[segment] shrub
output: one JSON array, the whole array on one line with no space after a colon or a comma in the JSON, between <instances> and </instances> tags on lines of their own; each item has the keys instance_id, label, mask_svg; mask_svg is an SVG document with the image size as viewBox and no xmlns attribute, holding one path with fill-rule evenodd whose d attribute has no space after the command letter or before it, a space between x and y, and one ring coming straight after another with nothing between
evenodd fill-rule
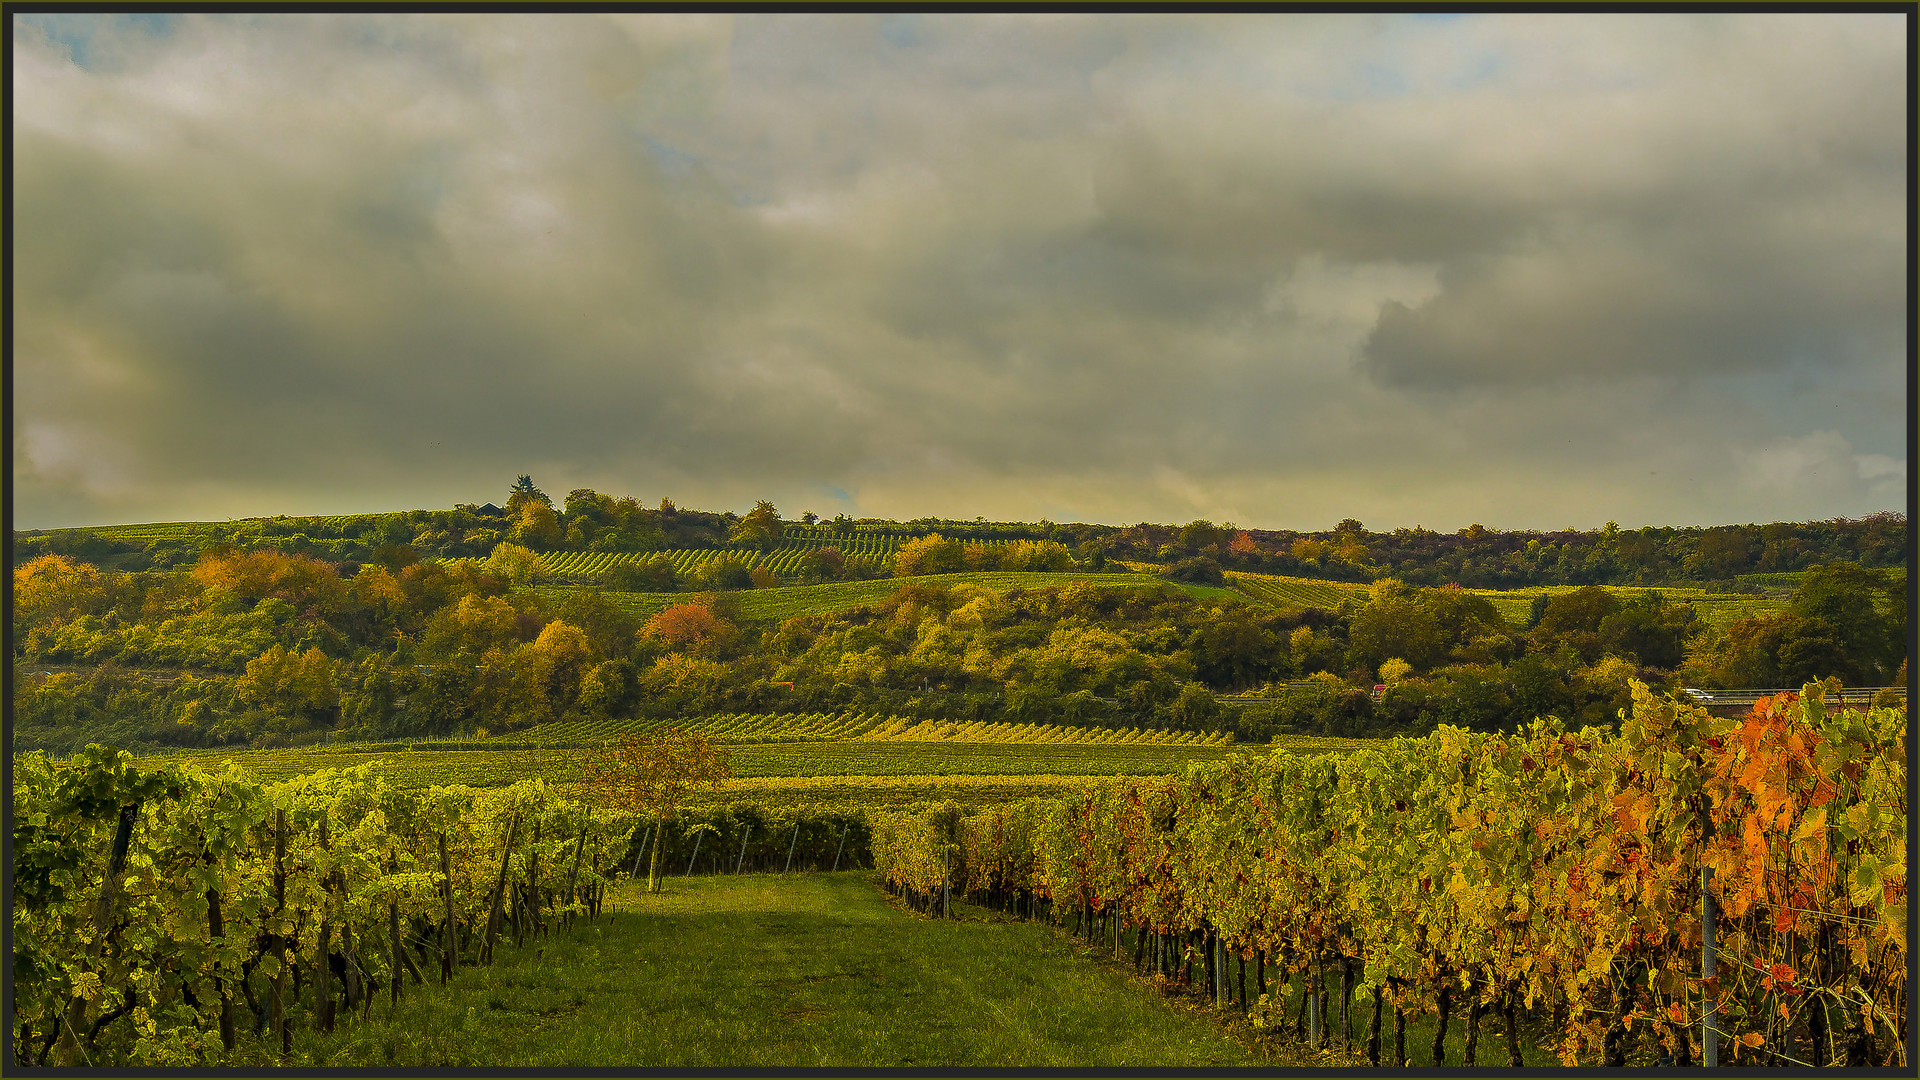
<instances>
[{"instance_id":1,"label":"shrub","mask_svg":"<svg viewBox=\"0 0 1920 1080\"><path fill-rule=\"evenodd\" d=\"M1223 570L1218 562L1208 557L1196 557L1182 560L1172 566L1166 574L1171 580L1207 585L1224 585L1225 581Z\"/></svg>"}]
</instances>

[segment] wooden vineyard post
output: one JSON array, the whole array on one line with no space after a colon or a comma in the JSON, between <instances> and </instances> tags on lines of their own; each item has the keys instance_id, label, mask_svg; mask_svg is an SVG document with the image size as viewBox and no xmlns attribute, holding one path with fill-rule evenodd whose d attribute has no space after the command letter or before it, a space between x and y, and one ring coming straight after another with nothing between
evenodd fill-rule
<instances>
[{"instance_id":1,"label":"wooden vineyard post","mask_svg":"<svg viewBox=\"0 0 1920 1080\"><path fill-rule=\"evenodd\" d=\"M1718 1066L1716 1018L1716 996L1711 986L1716 974L1715 933L1715 912L1709 889L1714 870L1709 866L1702 866L1701 871L1702 966L1704 1003L1702 1044L1703 1056L1703 1067L1712 1068Z\"/></svg>"},{"instance_id":2,"label":"wooden vineyard post","mask_svg":"<svg viewBox=\"0 0 1920 1080\"><path fill-rule=\"evenodd\" d=\"M843 826L843 834L836 849L835 859L833 865L833 871L836 872L850 827L850 821Z\"/></svg>"},{"instance_id":3,"label":"wooden vineyard post","mask_svg":"<svg viewBox=\"0 0 1920 1080\"><path fill-rule=\"evenodd\" d=\"M443 987L452 976L455 963L456 937L453 896L449 860L446 843L446 835L443 830L438 837L438 847L444 908L444 922L441 955L441 978Z\"/></svg>"},{"instance_id":4,"label":"wooden vineyard post","mask_svg":"<svg viewBox=\"0 0 1920 1080\"><path fill-rule=\"evenodd\" d=\"M321 1028L330 1034L334 1027L335 1010L332 996L330 962L331 924L327 908L323 907L321 915L315 975L317 1004L319 1009ZM318 838L323 850L330 850L330 838L327 819L323 813L318 823ZM332 893L332 876L328 875L322 886L326 893Z\"/></svg>"},{"instance_id":5,"label":"wooden vineyard post","mask_svg":"<svg viewBox=\"0 0 1920 1080\"><path fill-rule=\"evenodd\" d=\"M491 964L502 913L501 908L513 842L517 835L518 811L512 817L506 844L503 849L502 860L496 885L491 898L483 949L486 962Z\"/></svg>"},{"instance_id":6,"label":"wooden vineyard post","mask_svg":"<svg viewBox=\"0 0 1920 1080\"><path fill-rule=\"evenodd\" d=\"M270 1026L281 1038L283 1055L291 1052L291 1029L286 1010L287 961L284 934L274 933L272 947L278 965L272 984L270 1008ZM285 885L286 817L284 809L276 810L275 855L273 878L276 916L285 911Z\"/></svg>"},{"instance_id":7,"label":"wooden vineyard post","mask_svg":"<svg viewBox=\"0 0 1920 1080\"><path fill-rule=\"evenodd\" d=\"M567 921L570 928L574 916L572 907L575 902L578 873L588 827L584 823L581 832L576 844L576 851L569 874L566 896L566 901L568 906Z\"/></svg>"},{"instance_id":8,"label":"wooden vineyard post","mask_svg":"<svg viewBox=\"0 0 1920 1080\"><path fill-rule=\"evenodd\" d=\"M120 809L101 893L95 905L94 918L94 939L86 946L86 953L90 960L103 955L107 938L111 931L113 902L119 891L121 874L124 869L133 827L142 805L137 802ZM75 1033L85 1021L88 999L76 994L68 1006L64 1021L60 1026L58 1065L67 1066L85 1063L81 1059L82 1051Z\"/></svg>"},{"instance_id":9,"label":"wooden vineyard post","mask_svg":"<svg viewBox=\"0 0 1920 1080\"><path fill-rule=\"evenodd\" d=\"M1317 1048L1322 1046L1324 1019L1320 1005L1321 1001L1321 972L1319 952L1316 947L1313 966L1310 972L1309 984L1306 989L1312 1000L1311 1012L1310 1045Z\"/></svg>"},{"instance_id":10,"label":"wooden vineyard post","mask_svg":"<svg viewBox=\"0 0 1920 1080\"><path fill-rule=\"evenodd\" d=\"M363 1000L362 969L359 953L355 945L350 919L342 927L341 954L344 960L343 995L346 1009L350 1013L354 1006Z\"/></svg>"},{"instance_id":11,"label":"wooden vineyard post","mask_svg":"<svg viewBox=\"0 0 1920 1080\"><path fill-rule=\"evenodd\" d=\"M743 833L742 845L739 856L736 863L736 876L740 873L744 863L744 857L752 827L750 822Z\"/></svg>"},{"instance_id":12,"label":"wooden vineyard post","mask_svg":"<svg viewBox=\"0 0 1920 1080\"><path fill-rule=\"evenodd\" d=\"M797 819L793 836L790 845L785 867L783 869L783 874L790 872L793 853L797 844L797 839L800 828L800 823Z\"/></svg>"},{"instance_id":13,"label":"wooden vineyard post","mask_svg":"<svg viewBox=\"0 0 1920 1080\"><path fill-rule=\"evenodd\" d=\"M650 826L647 834L643 837L643 841L636 853L629 875L630 880L637 880L638 864L651 843L654 826Z\"/></svg>"},{"instance_id":14,"label":"wooden vineyard post","mask_svg":"<svg viewBox=\"0 0 1920 1080\"><path fill-rule=\"evenodd\" d=\"M704 835L704 831L695 830L696 841L691 854L687 870L682 877L690 877L692 870L693 870Z\"/></svg>"},{"instance_id":15,"label":"wooden vineyard post","mask_svg":"<svg viewBox=\"0 0 1920 1080\"><path fill-rule=\"evenodd\" d=\"M235 1035L233 1021L232 1000L222 978L217 973L214 977L215 988L220 1000L219 1028L223 1046L230 1051L235 1046ZM208 903L210 944L219 946L224 938L224 926L220 903L220 893L215 889L209 889L206 894Z\"/></svg>"},{"instance_id":16,"label":"wooden vineyard post","mask_svg":"<svg viewBox=\"0 0 1920 1080\"><path fill-rule=\"evenodd\" d=\"M1215 960L1215 1003L1216 1007L1224 1007L1226 999L1227 977L1227 968L1225 942L1218 934L1209 934L1213 939L1214 948L1211 955Z\"/></svg>"},{"instance_id":17,"label":"wooden vineyard post","mask_svg":"<svg viewBox=\"0 0 1920 1080\"><path fill-rule=\"evenodd\" d=\"M943 918L950 917L950 905L949 901L950 889L950 845L943 847L943 873L942 896L942 912Z\"/></svg>"},{"instance_id":18,"label":"wooden vineyard post","mask_svg":"<svg viewBox=\"0 0 1920 1080\"><path fill-rule=\"evenodd\" d=\"M389 926L392 952L391 957L391 1003L396 1009L401 987L401 972L403 955L399 927L397 894L390 897L389 910ZM397 853L390 847L389 862L389 876L397 875Z\"/></svg>"},{"instance_id":19,"label":"wooden vineyard post","mask_svg":"<svg viewBox=\"0 0 1920 1080\"><path fill-rule=\"evenodd\" d=\"M532 931L537 933L541 918L542 902L538 883L539 849L542 824L537 818L534 825L533 844L527 881L523 894L526 900L528 909L526 917Z\"/></svg>"}]
</instances>

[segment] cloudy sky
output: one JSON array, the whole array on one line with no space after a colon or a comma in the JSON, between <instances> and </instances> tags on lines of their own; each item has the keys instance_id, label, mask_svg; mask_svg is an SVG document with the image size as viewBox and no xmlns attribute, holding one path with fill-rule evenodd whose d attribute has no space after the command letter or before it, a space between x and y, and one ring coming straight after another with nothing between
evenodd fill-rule
<instances>
[{"instance_id":1,"label":"cloudy sky","mask_svg":"<svg viewBox=\"0 0 1920 1080\"><path fill-rule=\"evenodd\" d=\"M412 508L501 500L521 472L557 498L575 486L736 512L769 497L786 513L1179 523L1198 517L1268 528L1492 526L1510 528L1806 520L1906 506L1906 27L1900 15L1307 16L13 15L13 504L16 528Z\"/></svg>"}]
</instances>

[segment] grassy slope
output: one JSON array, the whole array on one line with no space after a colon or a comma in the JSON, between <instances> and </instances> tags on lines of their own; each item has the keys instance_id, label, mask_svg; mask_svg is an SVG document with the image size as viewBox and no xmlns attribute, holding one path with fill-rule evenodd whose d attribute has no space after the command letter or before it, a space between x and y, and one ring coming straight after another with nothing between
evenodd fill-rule
<instances>
[{"instance_id":1,"label":"grassy slope","mask_svg":"<svg viewBox=\"0 0 1920 1080\"><path fill-rule=\"evenodd\" d=\"M892 906L864 874L670 878L665 894L644 897L633 885L617 886L614 915L520 948L505 947L493 968L464 969L452 987L411 988L395 1017L382 996L368 1023L351 1023L330 1037L301 1032L295 1064L381 1067L654 1066L662 1067L1169 1066L1220 1067L1262 1065L1261 1056L1228 1038L1221 1027L1111 966L1090 962L1060 934L1041 926L984 919L946 922L921 919Z\"/></svg>"}]
</instances>

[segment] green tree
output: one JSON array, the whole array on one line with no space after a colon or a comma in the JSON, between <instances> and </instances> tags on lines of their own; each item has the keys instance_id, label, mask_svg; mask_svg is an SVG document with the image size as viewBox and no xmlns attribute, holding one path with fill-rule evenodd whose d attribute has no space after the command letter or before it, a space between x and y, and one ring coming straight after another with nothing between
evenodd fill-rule
<instances>
[{"instance_id":1,"label":"green tree","mask_svg":"<svg viewBox=\"0 0 1920 1080\"><path fill-rule=\"evenodd\" d=\"M803 576L810 581L838 580L845 568L845 556L838 546L823 546L809 549L800 561Z\"/></svg>"},{"instance_id":2,"label":"green tree","mask_svg":"<svg viewBox=\"0 0 1920 1080\"><path fill-rule=\"evenodd\" d=\"M1223 610L1220 616L1203 624L1197 635L1196 664L1203 679L1215 685L1239 689L1263 680L1270 673L1276 654L1277 642L1274 634L1260 625L1251 611L1239 604Z\"/></svg>"},{"instance_id":3,"label":"green tree","mask_svg":"<svg viewBox=\"0 0 1920 1080\"><path fill-rule=\"evenodd\" d=\"M521 475L510 489L506 510L511 514L517 514L523 506L530 502L537 502L551 507L551 499L542 491L536 487L529 475Z\"/></svg>"},{"instance_id":4,"label":"green tree","mask_svg":"<svg viewBox=\"0 0 1920 1080\"><path fill-rule=\"evenodd\" d=\"M1397 579L1383 577L1370 585L1368 602L1351 620L1348 636L1348 663L1373 670L1389 659L1400 658L1418 671L1426 670L1445 659L1448 642L1431 607L1422 603L1418 592Z\"/></svg>"},{"instance_id":5,"label":"green tree","mask_svg":"<svg viewBox=\"0 0 1920 1080\"><path fill-rule=\"evenodd\" d=\"M1905 573L1867 569L1851 562L1836 562L1808 569L1796 590L1789 610L1807 620L1819 620L1823 627L1807 626L1804 635L1810 638L1831 638L1843 661L1826 672L1791 684L1837 674L1851 685L1884 685L1904 655L1906 632ZM1810 642L1802 648L1810 658L1819 648Z\"/></svg>"},{"instance_id":6,"label":"green tree","mask_svg":"<svg viewBox=\"0 0 1920 1080\"><path fill-rule=\"evenodd\" d=\"M1217 731L1223 710L1211 690L1199 682L1189 682L1183 686L1170 707L1170 715L1178 727L1192 731Z\"/></svg>"},{"instance_id":7,"label":"green tree","mask_svg":"<svg viewBox=\"0 0 1920 1080\"><path fill-rule=\"evenodd\" d=\"M1683 664L1685 640L1695 620L1695 614L1690 605L1666 602L1657 592L1633 599L1618 611L1603 618L1598 628L1602 647L1609 653L1634 659L1642 666L1672 670Z\"/></svg>"},{"instance_id":8,"label":"green tree","mask_svg":"<svg viewBox=\"0 0 1920 1080\"><path fill-rule=\"evenodd\" d=\"M733 542L751 545L763 551L768 550L778 543L783 533L783 526L776 509L770 501L762 500L757 502L752 510L732 528L729 539Z\"/></svg>"},{"instance_id":9,"label":"green tree","mask_svg":"<svg viewBox=\"0 0 1920 1080\"><path fill-rule=\"evenodd\" d=\"M1686 568L1693 573L1709 573L1718 578L1729 578L1747 569L1751 560L1750 551L1751 545L1746 531L1738 526L1725 526L1709 530L1701 536L1695 553L1684 561Z\"/></svg>"},{"instance_id":10,"label":"green tree","mask_svg":"<svg viewBox=\"0 0 1920 1080\"><path fill-rule=\"evenodd\" d=\"M1570 644L1586 663L1599 660L1604 648L1599 630L1604 620L1620 610L1620 599L1607 589L1597 586L1587 586L1552 598L1545 607L1538 624L1531 631L1530 637L1536 649L1551 650L1563 642Z\"/></svg>"},{"instance_id":11,"label":"green tree","mask_svg":"<svg viewBox=\"0 0 1920 1080\"><path fill-rule=\"evenodd\" d=\"M1204 519L1196 519L1181 528L1179 534L1180 543L1196 551L1203 551L1218 547L1223 549L1232 536L1231 530Z\"/></svg>"}]
</instances>

